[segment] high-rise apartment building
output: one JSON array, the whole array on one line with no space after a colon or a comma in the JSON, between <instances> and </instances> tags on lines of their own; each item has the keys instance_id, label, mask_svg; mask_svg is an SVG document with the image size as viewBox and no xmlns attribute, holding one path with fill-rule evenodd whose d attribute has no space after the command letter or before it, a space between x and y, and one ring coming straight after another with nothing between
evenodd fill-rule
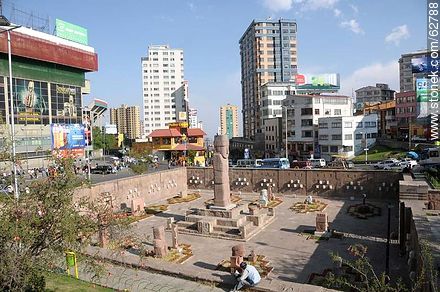
<instances>
[{"instance_id":1,"label":"high-rise apartment building","mask_svg":"<svg viewBox=\"0 0 440 292\"><path fill-rule=\"evenodd\" d=\"M240 46L241 64L242 100L243 126L244 137L254 139L256 133L260 133L262 128L262 122L260 118L260 86L268 82L285 82L294 81L294 78L297 73L297 54L296 41L297 25L295 21L286 19L274 20L269 19L267 20L254 20L245 31L239 42Z\"/></svg>"},{"instance_id":2,"label":"high-rise apartment building","mask_svg":"<svg viewBox=\"0 0 440 292\"><path fill-rule=\"evenodd\" d=\"M404 54L402 54L399 60L400 85L400 92L415 91L415 79L422 78L426 75L423 73L413 73L412 62L413 59L428 57L429 54L427 50L423 50Z\"/></svg>"},{"instance_id":3,"label":"high-rise apartment building","mask_svg":"<svg viewBox=\"0 0 440 292\"><path fill-rule=\"evenodd\" d=\"M180 93L180 91L185 92L183 87L184 83L184 58L182 49L172 49L167 45L153 45L148 47L148 52L146 57L142 57L143 106L143 117L144 131L143 135L146 136L154 130L157 129L167 128L169 123L175 122L179 114L176 105L184 104L185 101L175 99L184 99L185 95Z\"/></svg>"},{"instance_id":4,"label":"high-rise apartment building","mask_svg":"<svg viewBox=\"0 0 440 292\"><path fill-rule=\"evenodd\" d=\"M140 113L139 106L132 106L122 105L118 108L114 108L110 109L110 123L116 125L118 132L124 134L125 137L129 139L136 139L141 137Z\"/></svg>"},{"instance_id":5,"label":"high-rise apartment building","mask_svg":"<svg viewBox=\"0 0 440 292\"><path fill-rule=\"evenodd\" d=\"M227 134L230 139L234 137L238 137L239 136L238 129L238 110L237 112L238 107L234 105L226 104L228 105L222 106L220 108L220 126L221 134L223 135Z\"/></svg>"}]
</instances>

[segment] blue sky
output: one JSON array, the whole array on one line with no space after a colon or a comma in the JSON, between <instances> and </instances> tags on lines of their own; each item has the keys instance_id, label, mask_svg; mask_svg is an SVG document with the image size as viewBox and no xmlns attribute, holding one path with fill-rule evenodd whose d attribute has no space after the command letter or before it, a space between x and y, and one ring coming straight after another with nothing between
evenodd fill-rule
<instances>
[{"instance_id":1,"label":"blue sky","mask_svg":"<svg viewBox=\"0 0 440 292\"><path fill-rule=\"evenodd\" d=\"M88 28L90 46L94 47L99 56L99 71L86 76L92 81L92 97L106 99L112 107L123 103L142 107L141 57L145 55L149 44L168 44L172 47L185 49L185 77L189 82L191 107L197 108L205 129L211 137L216 133L219 122L219 105L229 103L241 106L239 39L253 18L282 18L296 19L298 24L298 73L341 73L341 93L350 95L353 89L379 82L389 83L393 89L398 89L398 57L403 53L425 48L426 3L419 0L226 0L127 0L123 1L107 0L13 0L4 0L4 14L11 18L10 9L12 1L17 8L50 17L52 27L56 17Z\"/></svg>"}]
</instances>

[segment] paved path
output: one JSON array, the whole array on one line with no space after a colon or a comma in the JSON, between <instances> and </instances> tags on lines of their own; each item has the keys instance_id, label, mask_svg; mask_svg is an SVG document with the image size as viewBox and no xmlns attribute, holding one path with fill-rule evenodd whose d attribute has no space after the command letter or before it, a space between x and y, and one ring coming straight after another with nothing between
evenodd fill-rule
<instances>
[{"instance_id":1,"label":"paved path","mask_svg":"<svg viewBox=\"0 0 440 292\"><path fill-rule=\"evenodd\" d=\"M86 281L93 282L108 287L120 290L125 290L132 292L140 291L175 292L191 292L196 291L219 292L223 292L225 290L191 281L164 275L152 273L146 271L106 264L106 274L102 275L99 279L92 279L92 274L84 271L80 271L80 278Z\"/></svg>"}]
</instances>

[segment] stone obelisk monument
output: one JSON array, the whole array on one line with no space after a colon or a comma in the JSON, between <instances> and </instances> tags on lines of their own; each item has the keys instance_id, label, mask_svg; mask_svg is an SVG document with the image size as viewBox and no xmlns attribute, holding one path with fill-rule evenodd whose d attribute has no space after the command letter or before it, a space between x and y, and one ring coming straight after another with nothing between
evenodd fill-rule
<instances>
[{"instance_id":1,"label":"stone obelisk monument","mask_svg":"<svg viewBox=\"0 0 440 292\"><path fill-rule=\"evenodd\" d=\"M210 207L212 209L230 209L236 206L231 203L229 176L229 162L228 158L229 154L229 140L227 135L217 135L214 139L214 143L215 153L213 157L214 181L214 206Z\"/></svg>"}]
</instances>

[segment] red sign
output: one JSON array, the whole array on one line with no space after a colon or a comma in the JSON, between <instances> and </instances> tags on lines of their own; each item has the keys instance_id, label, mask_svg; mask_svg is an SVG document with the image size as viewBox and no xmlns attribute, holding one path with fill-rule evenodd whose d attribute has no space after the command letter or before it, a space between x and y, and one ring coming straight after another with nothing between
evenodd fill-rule
<instances>
[{"instance_id":1,"label":"red sign","mask_svg":"<svg viewBox=\"0 0 440 292\"><path fill-rule=\"evenodd\" d=\"M296 76L295 74L295 83L298 85L305 84L305 76L301 74L297 74Z\"/></svg>"}]
</instances>

